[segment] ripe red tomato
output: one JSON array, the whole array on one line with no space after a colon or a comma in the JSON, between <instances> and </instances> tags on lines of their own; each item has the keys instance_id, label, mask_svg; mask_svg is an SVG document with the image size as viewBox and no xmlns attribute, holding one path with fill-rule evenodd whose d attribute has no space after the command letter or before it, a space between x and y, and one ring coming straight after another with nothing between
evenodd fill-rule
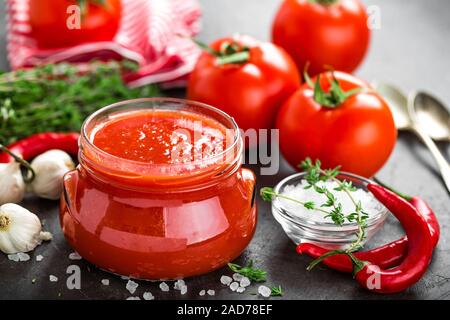
<instances>
[{"instance_id":1,"label":"ripe red tomato","mask_svg":"<svg viewBox=\"0 0 450 320\"><path fill-rule=\"evenodd\" d=\"M368 177L373 175L385 164L393 149L396 141L397 133L392 115L385 101L376 93L370 90L369 85L351 75L340 72L334 72L335 77L344 92L357 88L367 88L351 95L334 107L327 107L318 103L314 97L314 89L306 83L289 98L281 108L277 118L277 127L280 131L280 148L286 160L293 166L297 167L299 163L307 157L321 160L324 168L333 168L341 164L342 170ZM331 73L320 74L320 84L325 92L329 92L330 86L329 77ZM318 78L313 78L314 83Z\"/></svg>"},{"instance_id":2,"label":"ripe red tomato","mask_svg":"<svg viewBox=\"0 0 450 320\"><path fill-rule=\"evenodd\" d=\"M248 58L236 63L219 64L217 56L208 52L203 52L190 76L187 93L188 99L194 100L206 103L222 110L234 118L240 128L246 130L250 128L259 129L272 128L278 110L282 103L300 86L300 76L293 61L284 50L268 42L259 42L249 37L243 36L238 36L231 38L226 38L215 41L210 47L220 54L226 55L224 51L228 44L232 44L236 47L230 55L248 50Z\"/></svg>"},{"instance_id":3,"label":"ripe red tomato","mask_svg":"<svg viewBox=\"0 0 450 320\"><path fill-rule=\"evenodd\" d=\"M40 48L58 48L67 47L89 42L104 41L112 40L117 32L119 25L121 14L121 0L105 0L102 5L97 1L89 0L87 5L85 14L81 16L80 29L69 29L67 26L67 20L72 14L72 12L67 12L68 7L79 4L79 1L73 0L30 0L30 16L29 20L31 27L31 34Z\"/></svg>"},{"instance_id":4,"label":"ripe red tomato","mask_svg":"<svg viewBox=\"0 0 450 320\"><path fill-rule=\"evenodd\" d=\"M308 71L314 75L324 71L331 66L335 70L351 73L362 61L368 48L370 37L370 31L367 25L367 15L364 7L359 0L284 0L276 16L273 24L272 35L273 42L282 47L292 56L300 70L304 70L305 64L310 63Z\"/></svg>"}]
</instances>

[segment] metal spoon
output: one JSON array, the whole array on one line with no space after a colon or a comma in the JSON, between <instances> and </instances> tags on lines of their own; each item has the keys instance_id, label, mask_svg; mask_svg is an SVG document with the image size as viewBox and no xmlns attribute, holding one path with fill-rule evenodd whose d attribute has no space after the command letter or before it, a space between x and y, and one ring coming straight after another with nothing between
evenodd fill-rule
<instances>
[{"instance_id":1,"label":"metal spoon","mask_svg":"<svg viewBox=\"0 0 450 320\"><path fill-rule=\"evenodd\" d=\"M398 130L412 130L411 121L408 112L408 100L405 94L398 88L390 84L382 83L373 83L372 85L375 90L385 99L393 115L395 125Z\"/></svg>"},{"instance_id":2,"label":"metal spoon","mask_svg":"<svg viewBox=\"0 0 450 320\"><path fill-rule=\"evenodd\" d=\"M432 139L438 141L450 142L450 112L444 105L435 98L421 91L419 99L414 106L414 110L417 115L416 120ZM408 110L408 97L400 89L393 85L385 83L373 83L372 86L387 102L393 114L395 124L398 130L407 130L412 131L412 125Z\"/></svg>"},{"instance_id":3,"label":"metal spoon","mask_svg":"<svg viewBox=\"0 0 450 320\"><path fill-rule=\"evenodd\" d=\"M424 92L416 92L413 106L414 112L416 115L416 120L420 125L428 134L432 139L440 141L450 141L450 112L441 102L431 95Z\"/></svg>"},{"instance_id":4,"label":"metal spoon","mask_svg":"<svg viewBox=\"0 0 450 320\"><path fill-rule=\"evenodd\" d=\"M412 129L421 139L431 152L438 166L447 189L450 193L450 166L434 142L427 133L432 131L439 135L447 129L448 131L448 121L450 117L439 119L439 115L443 114L445 111L439 111L439 106L442 106L443 110L447 109L437 102L437 100L422 92L412 92L408 98L408 111L410 118L412 121ZM429 110L426 118L422 119L423 121L419 123L419 115L425 114L423 110ZM416 110L420 110L420 113L417 113ZM427 122L431 125L426 126Z\"/></svg>"},{"instance_id":5,"label":"metal spoon","mask_svg":"<svg viewBox=\"0 0 450 320\"><path fill-rule=\"evenodd\" d=\"M446 108L435 99L423 93L413 93L407 98L403 92L394 86L382 83L376 83L372 86L381 94L388 104L393 114L395 124L398 130L408 130L414 133L421 138L432 154L439 168L448 191L450 192L450 166L439 150L429 135L438 140L450 140L444 129L450 130L447 125L450 117ZM416 110L419 110L420 117L416 114ZM424 113L427 113L423 121L420 120L424 117ZM441 128L437 131L433 126Z\"/></svg>"}]
</instances>

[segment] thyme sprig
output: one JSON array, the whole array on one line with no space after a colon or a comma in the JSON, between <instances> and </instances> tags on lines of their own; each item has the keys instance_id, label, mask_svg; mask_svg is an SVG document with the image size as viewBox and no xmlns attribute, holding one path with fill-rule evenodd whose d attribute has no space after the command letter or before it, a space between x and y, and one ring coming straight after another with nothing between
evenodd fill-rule
<instances>
[{"instance_id":1,"label":"thyme sprig","mask_svg":"<svg viewBox=\"0 0 450 320\"><path fill-rule=\"evenodd\" d=\"M279 286L274 286L270 288L271 290L271 296L273 297L282 296L283 294L282 288L279 284Z\"/></svg>"},{"instance_id":2,"label":"thyme sprig","mask_svg":"<svg viewBox=\"0 0 450 320\"><path fill-rule=\"evenodd\" d=\"M61 63L44 65L28 69L14 71L6 73L0 73L0 143L7 145L32 134L47 131L63 132L68 131L79 131L82 123L87 116L98 109L114 102L142 97L149 97L158 95L158 89L154 84L138 88L128 88L122 78L122 74L136 70L137 65L127 60L119 62L112 61L108 62L95 61L82 64Z\"/></svg>"},{"instance_id":3,"label":"thyme sprig","mask_svg":"<svg viewBox=\"0 0 450 320\"><path fill-rule=\"evenodd\" d=\"M255 282L262 282L266 281L267 272L261 269L254 267L253 260L250 260L246 266L241 266L237 264L232 263L228 263L228 266L232 271L240 274ZM275 297L283 295L283 291L281 285L277 285L279 286L274 286L270 287L271 292L270 296ZM249 293L253 295L257 295L257 293Z\"/></svg>"},{"instance_id":4,"label":"thyme sprig","mask_svg":"<svg viewBox=\"0 0 450 320\"><path fill-rule=\"evenodd\" d=\"M358 225L358 233L356 239L346 251L351 252L357 251L361 248L361 244L365 237L366 221L368 217L367 212L363 210L362 205L360 201L356 201L352 194L356 190L351 181L345 180L341 180L337 178L340 172L340 166L332 169L322 169L320 159L313 162L310 158L306 158L299 166L306 174L305 180L309 183L305 188L314 188L315 191L319 193L324 193L327 197L327 202L321 206L333 208L328 215L334 223L340 226L347 220L349 222L356 222ZM336 202L334 195L325 187L318 187L317 184L320 181L328 181L326 180L334 181L338 185L333 189L336 191L341 191L345 192L355 207L356 210L345 216L342 211L342 205Z\"/></svg>"},{"instance_id":5,"label":"thyme sprig","mask_svg":"<svg viewBox=\"0 0 450 320\"><path fill-rule=\"evenodd\" d=\"M325 213L325 218L331 219L335 225L342 226L346 221L357 223L358 227L355 239L346 250L333 250L311 262L307 269L310 270L325 259L330 256L337 254L347 254L353 262L355 266L355 272L364 266L364 262L358 260L352 253L360 249L366 236L368 214L363 208L361 202L355 199L352 193L357 190L350 180L341 180L337 178L340 173L340 167L329 169L322 169L320 159L313 162L310 158L306 158L299 166L306 174L304 179L307 183L305 189L312 189L319 194L325 195L326 201L318 207L313 201L302 201L277 193L271 187L264 187L259 191L263 200L270 201L277 197L298 203L302 205L307 209ZM338 201L332 192L323 184L318 184L325 181L333 181L338 185L332 190L345 192L354 206L354 211L347 214L344 213L342 204Z\"/></svg>"},{"instance_id":6,"label":"thyme sprig","mask_svg":"<svg viewBox=\"0 0 450 320\"><path fill-rule=\"evenodd\" d=\"M253 266L253 262L251 259L248 264L245 266L241 266L237 264L232 263L228 263L228 267L234 272L238 273L244 276L253 281L257 282L261 282L265 281L267 276L267 272Z\"/></svg>"}]
</instances>

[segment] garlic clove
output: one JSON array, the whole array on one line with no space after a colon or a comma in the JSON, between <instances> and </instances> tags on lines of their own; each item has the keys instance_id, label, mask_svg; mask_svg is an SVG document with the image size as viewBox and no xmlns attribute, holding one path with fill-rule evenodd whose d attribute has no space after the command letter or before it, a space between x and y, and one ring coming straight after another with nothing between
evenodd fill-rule
<instances>
[{"instance_id":1,"label":"garlic clove","mask_svg":"<svg viewBox=\"0 0 450 320\"><path fill-rule=\"evenodd\" d=\"M62 193L63 185L63 176L69 171L73 170L75 166L70 156L66 152L59 150L50 150L36 157L31 163L31 165L34 170L36 175L34 180L30 183L29 188L30 191L40 197L54 200L59 199Z\"/></svg>"},{"instance_id":2,"label":"garlic clove","mask_svg":"<svg viewBox=\"0 0 450 320\"><path fill-rule=\"evenodd\" d=\"M18 205L11 203L0 205L0 250L7 254L11 254L21 252L27 252L32 250L44 240L48 240L52 238L50 232L42 232L42 227L39 218L28 210Z\"/></svg>"},{"instance_id":3,"label":"garlic clove","mask_svg":"<svg viewBox=\"0 0 450 320\"><path fill-rule=\"evenodd\" d=\"M16 161L5 164L0 164L0 205L7 203L16 203L21 202L23 198L25 193L25 185L20 168L20 164Z\"/></svg>"}]
</instances>

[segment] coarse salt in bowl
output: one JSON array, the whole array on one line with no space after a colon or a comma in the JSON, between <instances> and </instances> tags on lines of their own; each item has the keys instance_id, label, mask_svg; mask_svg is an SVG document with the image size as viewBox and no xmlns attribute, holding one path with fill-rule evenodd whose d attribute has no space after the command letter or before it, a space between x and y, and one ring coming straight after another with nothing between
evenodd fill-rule
<instances>
[{"instance_id":1,"label":"coarse salt in bowl","mask_svg":"<svg viewBox=\"0 0 450 320\"><path fill-rule=\"evenodd\" d=\"M290 176L279 182L273 192L282 195L272 200L272 212L274 217L280 224L290 239L297 244L306 242L316 244L329 249L347 249L355 239L358 231L358 223L345 221L342 226L336 225L325 213L315 210L309 210L299 203L283 198L288 197L303 202L314 201L316 208L327 201L326 195L317 193L313 188L304 189L308 185L305 179L307 173L299 173ZM356 201L360 201L364 211L368 213L366 235L363 244L371 238L382 226L387 217L388 211L367 189L367 185L374 182L353 174L343 172L336 177L341 181L345 180L350 181L357 190L350 193ZM320 181L318 187L326 186L342 205L342 212L346 215L355 211L355 205L344 191L333 190L338 186L337 182L329 181L324 182Z\"/></svg>"}]
</instances>

